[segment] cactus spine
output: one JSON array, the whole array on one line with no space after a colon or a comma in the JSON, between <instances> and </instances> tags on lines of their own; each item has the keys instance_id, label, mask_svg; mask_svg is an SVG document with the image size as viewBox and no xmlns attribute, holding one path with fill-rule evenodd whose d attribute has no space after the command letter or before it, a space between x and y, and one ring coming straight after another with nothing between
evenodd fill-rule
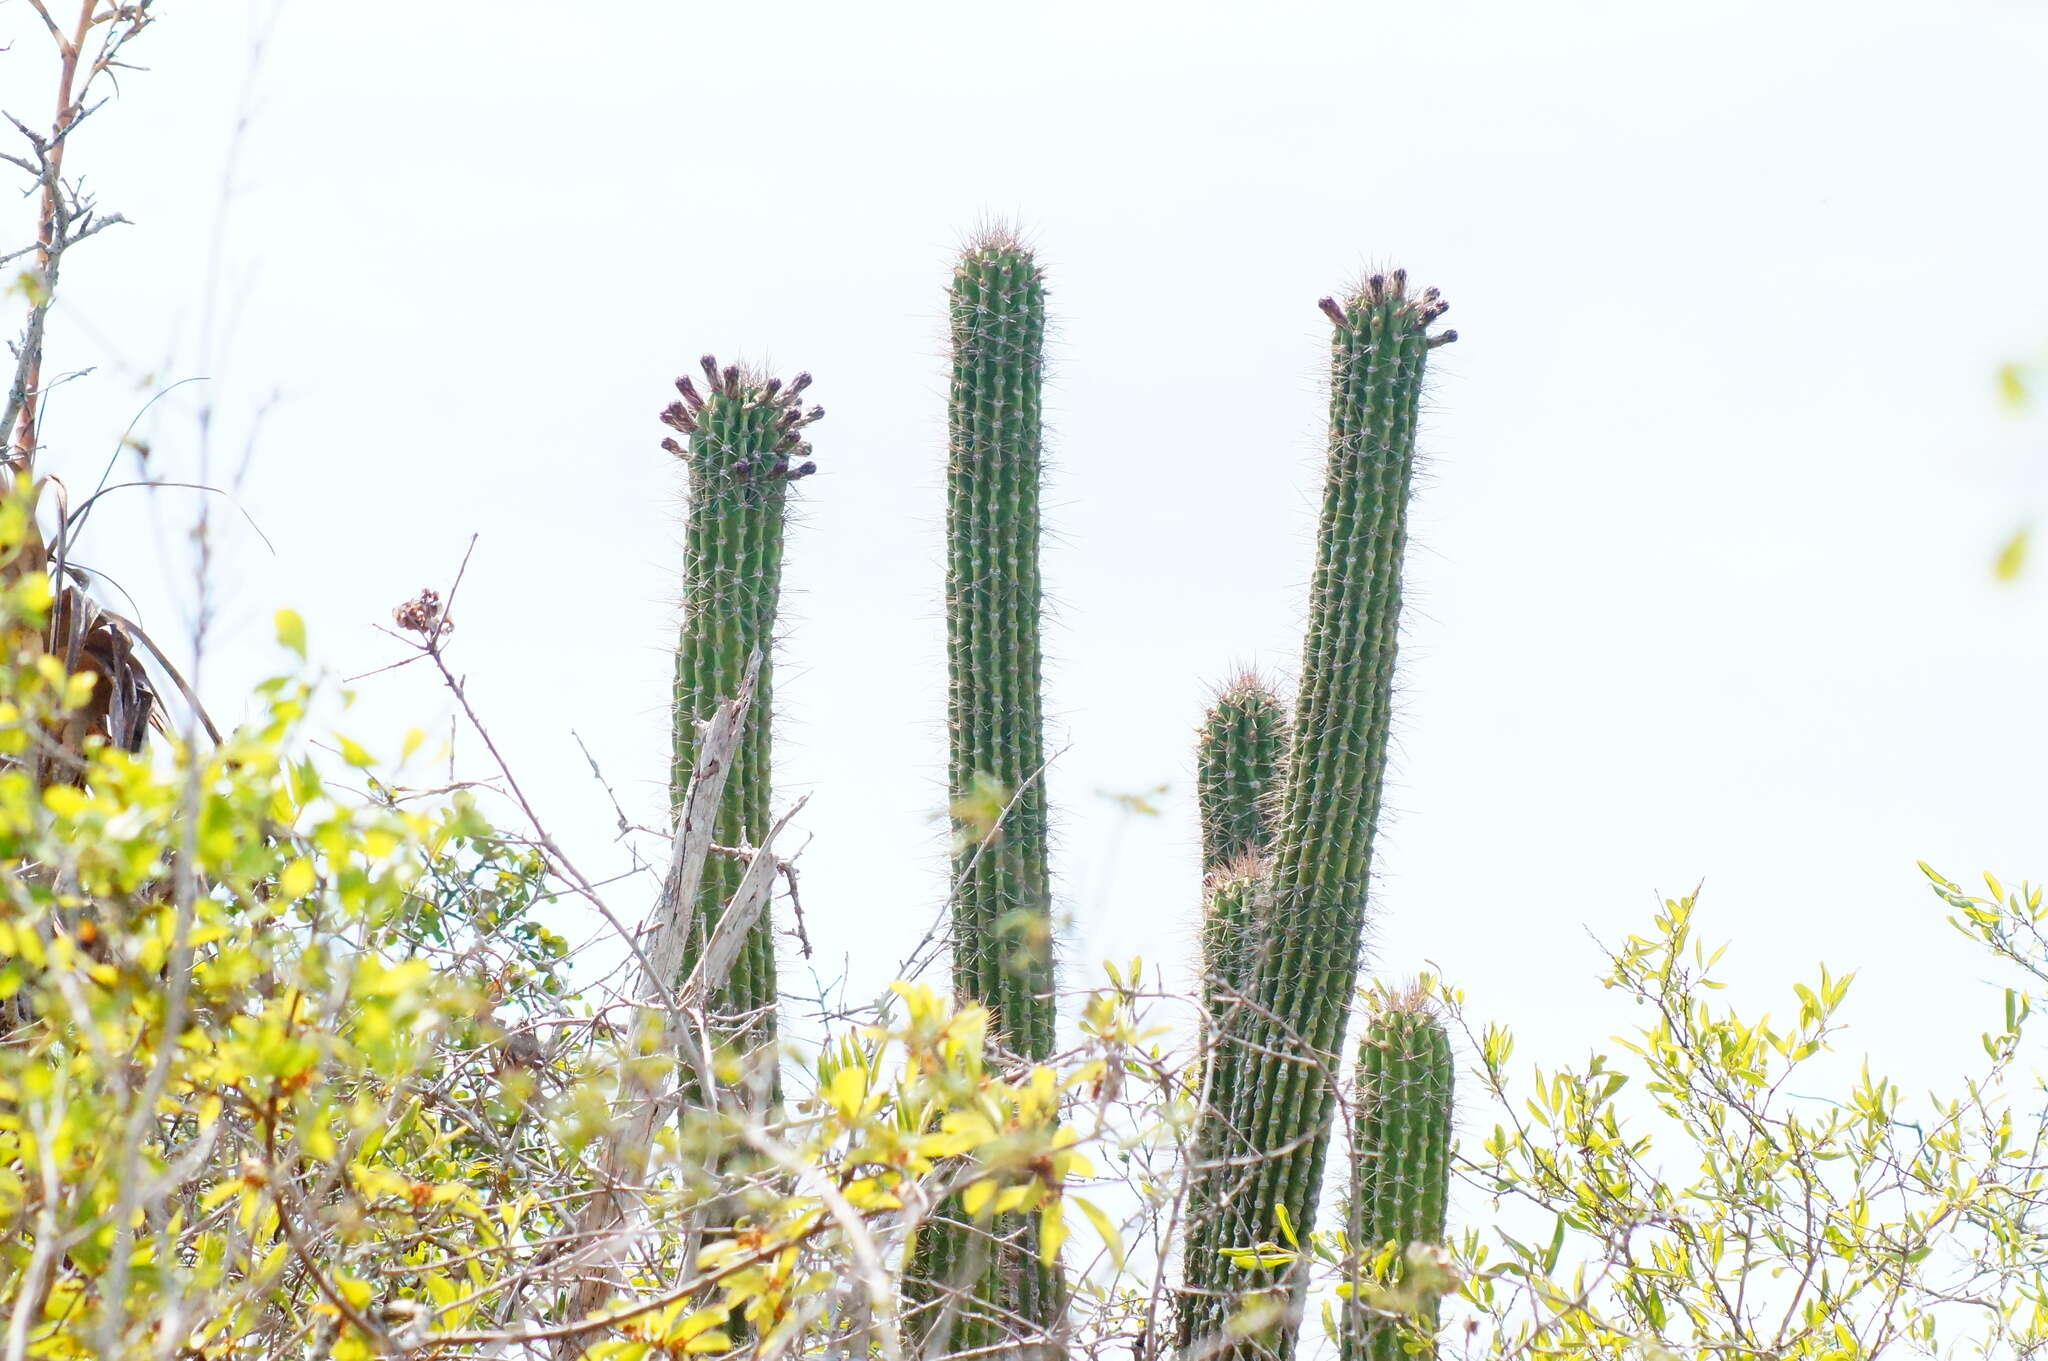
<instances>
[{"instance_id":1,"label":"cactus spine","mask_svg":"<svg viewBox=\"0 0 2048 1361\"><path fill-rule=\"evenodd\" d=\"M1416 1279L1407 1254L1442 1246L1446 1229L1454 1065L1448 1036L1419 988L1403 994L1377 994L1358 1049L1352 1147L1352 1181L1347 1230L1355 1262L1369 1263L1391 1245L1392 1283L1397 1299L1404 1284L1414 1291L1409 1325L1370 1308L1356 1277L1344 1306L1339 1338L1342 1361L1405 1361L1411 1356L1432 1357L1440 1294ZM1407 1348L1416 1331L1432 1339L1419 1354Z\"/></svg>"},{"instance_id":2,"label":"cactus spine","mask_svg":"<svg viewBox=\"0 0 2048 1361\"><path fill-rule=\"evenodd\" d=\"M706 386L701 392L687 375L675 383L681 399L662 411L662 421L684 437L664 439L663 448L686 463L688 481L681 622L673 692L672 803L684 799L698 741L697 724L736 694L750 666L758 665L755 696L725 788L713 836L723 846L754 844L767 832L770 819L772 649L779 599L789 484L816 471L802 430L823 416L822 408L802 409L801 397L811 378L803 373L787 385L705 356L701 361ZM773 1045L777 990L772 924L765 913L753 927L715 1004L717 1010L742 1022L748 1046ZM715 855L706 866L681 969L687 976L744 872L740 860Z\"/></svg>"},{"instance_id":3,"label":"cactus spine","mask_svg":"<svg viewBox=\"0 0 2048 1361\"><path fill-rule=\"evenodd\" d=\"M1288 1357L1293 1352L1303 1280L1299 1272L1234 1267L1222 1254L1226 1247L1285 1241L1284 1221L1304 1241L1313 1221L1335 1107L1338 1052L1356 977L1388 734L1414 436L1427 351L1456 333L1431 337L1426 329L1445 308L1433 290L1410 296L1403 271L1368 278L1343 304L1328 298L1321 305L1334 324L1327 467L1293 740L1284 781L1271 890L1270 924L1250 994L1243 1054L1226 1089L1214 1094L1198 1135L1198 1155L1206 1165L1231 1169L1214 1194L1214 1210L1189 1228L1180 1327L1183 1348L1214 1345L1246 1292L1279 1290L1282 1316L1264 1330L1223 1344L1227 1358Z\"/></svg>"}]
</instances>

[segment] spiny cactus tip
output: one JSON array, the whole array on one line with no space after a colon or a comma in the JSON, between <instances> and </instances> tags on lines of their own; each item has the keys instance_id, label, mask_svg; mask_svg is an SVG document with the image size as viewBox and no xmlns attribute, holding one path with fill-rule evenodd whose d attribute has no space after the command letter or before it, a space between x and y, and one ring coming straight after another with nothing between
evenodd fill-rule
<instances>
[{"instance_id":1,"label":"spiny cactus tip","mask_svg":"<svg viewBox=\"0 0 2048 1361\"><path fill-rule=\"evenodd\" d=\"M1370 999L1370 1013L1374 1015L1404 1013L1434 1018L1436 1014L1435 998L1420 978L1412 978L1397 984L1382 983L1374 985Z\"/></svg>"},{"instance_id":2,"label":"spiny cactus tip","mask_svg":"<svg viewBox=\"0 0 2048 1361\"><path fill-rule=\"evenodd\" d=\"M1002 219L988 219L977 225L968 235L964 244L964 254L984 251L1009 251L1029 253L1019 234L1011 223Z\"/></svg>"},{"instance_id":3,"label":"spiny cactus tip","mask_svg":"<svg viewBox=\"0 0 2048 1361\"><path fill-rule=\"evenodd\" d=\"M1274 695L1274 688L1255 671L1247 667L1234 673L1217 686L1214 697L1216 701L1233 700L1248 697L1257 697L1270 700Z\"/></svg>"},{"instance_id":4,"label":"spiny cactus tip","mask_svg":"<svg viewBox=\"0 0 2048 1361\"><path fill-rule=\"evenodd\" d=\"M1246 851L1217 866L1205 876L1211 887L1223 883L1238 882L1263 878L1270 872L1273 862L1272 854L1256 851Z\"/></svg>"}]
</instances>

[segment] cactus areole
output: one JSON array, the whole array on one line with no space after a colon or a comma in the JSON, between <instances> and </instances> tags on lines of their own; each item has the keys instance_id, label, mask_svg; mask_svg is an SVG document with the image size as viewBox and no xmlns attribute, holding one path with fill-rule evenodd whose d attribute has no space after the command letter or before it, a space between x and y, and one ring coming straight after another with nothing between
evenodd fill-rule
<instances>
[{"instance_id":1,"label":"cactus areole","mask_svg":"<svg viewBox=\"0 0 2048 1361\"><path fill-rule=\"evenodd\" d=\"M1304 1283L1298 1270L1234 1266L1223 1250L1306 1237L1315 1216L1336 1102L1340 1046L1356 980L1389 728L1408 502L1423 376L1428 350L1456 336L1427 329L1446 308L1435 290L1409 293L1404 271L1371 275L1343 301L1322 300L1333 325L1327 460L1293 738L1283 779L1266 918L1237 1055L1222 1058L1230 1079L1213 1093L1197 1136L1197 1174L1212 1179L1186 1244L1177 1339L1184 1350L1238 1360L1292 1356ZM1225 1327L1253 1294L1270 1296L1276 1320L1246 1333Z\"/></svg>"}]
</instances>

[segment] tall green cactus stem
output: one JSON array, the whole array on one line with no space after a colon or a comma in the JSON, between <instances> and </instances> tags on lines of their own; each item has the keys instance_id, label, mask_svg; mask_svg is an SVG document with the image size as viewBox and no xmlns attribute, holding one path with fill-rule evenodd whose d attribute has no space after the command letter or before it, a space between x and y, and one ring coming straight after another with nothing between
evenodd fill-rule
<instances>
[{"instance_id":1,"label":"tall green cactus stem","mask_svg":"<svg viewBox=\"0 0 2048 1361\"><path fill-rule=\"evenodd\" d=\"M1416 1255L1442 1249L1446 1227L1453 1096L1453 1059L1448 1035L1419 988L1403 993L1377 993L1359 1046L1355 1085L1347 1232L1356 1261L1369 1264L1384 1251L1391 1255L1390 1292L1381 1302L1410 1314L1407 1324L1369 1306L1370 1286L1361 1289L1362 1271L1344 1305L1339 1337L1341 1361L1406 1361L1409 1356L1433 1357L1441 1282L1425 1282L1415 1269ZM1419 1334L1429 1339L1420 1353L1408 1349Z\"/></svg>"},{"instance_id":2,"label":"tall green cactus stem","mask_svg":"<svg viewBox=\"0 0 2048 1361\"><path fill-rule=\"evenodd\" d=\"M1343 304L1327 298L1320 305L1334 323L1328 456L1294 735L1283 785L1268 929L1247 1008L1241 1067L1209 1104L1197 1136L1197 1160L1221 1177L1207 1214L1189 1227L1179 1323L1179 1343L1191 1351L1216 1347L1230 1360L1292 1356L1305 1281L1299 1268L1237 1267L1222 1250L1307 1235L1313 1222L1335 1108L1338 1053L1357 973L1388 733L1415 430L1427 352L1456 333L1429 336L1427 327L1446 308L1434 290L1410 296L1403 271L1369 277ZM1276 1292L1283 1309L1268 1327L1220 1343L1245 1294Z\"/></svg>"},{"instance_id":3,"label":"tall green cactus stem","mask_svg":"<svg viewBox=\"0 0 2048 1361\"><path fill-rule=\"evenodd\" d=\"M686 439L665 438L663 448L686 463L688 479L681 626L675 661L671 796L679 808L695 759L699 723L736 695L749 666L759 657L755 694L719 807L713 839L725 847L758 843L770 826L772 648L780 591L789 484L816 471L803 430L823 416L823 408L800 405L809 374L785 384L705 356L700 360L707 387L701 392L687 375L675 383L681 398L662 411L662 421ZM739 1032L750 1049L773 1044L777 988L772 924L765 912L749 934L714 1006L745 1023ZM716 855L706 865L681 968L687 977L745 870L742 860Z\"/></svg>"},{"instance_id":4,"label":"tall green cactus stem","mask_svg":"<svg viewBox=\"0 0 2048 1361\"><path fill-rule=\"evenodd\" d=\"M1041 686L1040 492L1042 464L1041 398L1047 289L1032 254L1007 232L995 229L970 244L958 262L949 297L951 360L947 494L950 781L958 831L951 912L955 990L989 1008L1000 1043L1027 1059L1044 1059L1054 1048L1055 1024ZM1009 1216L972 1228L954 1205L924 1254L928 1277L971 1288L950 1334L954 1350L997 1346L1028 1331L1056 1335L1067 1308L1063 1277L1039 1258L1036 1221Z\"/></svg>"},{"instance_id":5,"label":"tall green cactus stem","mask_svg":"<svg viewBox=\"0 0 2048 1361\"><path fill-rule=\"evenodd\" d=\"M1197 756L1197 802L1201 825L1202 867L1207 873L1248 855L1262 855L1272 848L1279 774L1287 738L1287 723L1283 705L1259 678L1246 672L1220 689L1200 729Z\"/></svg>"},{"instance_id":6,"label":"tall green cactus stem","mask_svg":"<svg viewBox=\"0 0 2048 1361\"><path fill-rule=\"evenodd\" d=\"M1046 290L1034 257L1006 233L988 233L962 253L950 295L952 357L947 482L950 777L954 797L971 804L978 793L1003 799L1000 826L965 822L955 863L953 954L957 990L991 1008L997 1031L1012 1050L1035 1059L1051 1053L1054 1039L1040 644L1040 569L1041 393Z\"/></svg>"}]
</instances>

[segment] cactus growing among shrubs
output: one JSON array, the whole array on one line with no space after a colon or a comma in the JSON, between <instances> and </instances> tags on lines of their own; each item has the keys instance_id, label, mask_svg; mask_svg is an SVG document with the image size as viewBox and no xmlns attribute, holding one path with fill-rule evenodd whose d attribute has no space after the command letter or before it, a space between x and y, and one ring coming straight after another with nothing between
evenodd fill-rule
<instances>
[{"instance_id":1,"label":"cactus growing among shrubs","mask_svg":"<svg viewBox=\"0 0 2048 1361\"><path fill-rule=\"evenodd\" d=\"M1416 1268L1441 1248L1446 1230L1454 1064L1448 1035L1420 987L1401 992L1375 991L1359 1048L1354 1083L1350 1185L1347 1231L1354 1266L1339 1331L1341 1361L1401 1361L1417 1352L1410 1349L1410 1334L1434 1335L1440 1295L1417 1279ZM1383 1258L1392 1292L1375 1293L1361 1269ZM1409 1326L1372 1305L1376 1297L1410 1315ZM1419 1354L1433 1357L1433 1345Z\"/></svg>"},{"instance_id":2,"label":"cactus growing among shrubs","mask_svg":"<svg viewBox=\"0 0 2048 1361\"><path fill-rule=\"evenodd\" d=\"M1268 689L1248 677L1226 688L1204 725L1198 779L1203 831L1205 1008L1211 1033L1177 1323L1180 1348L1237 1361L1291 1356L1304 1280L1296 1267L1238 1266L1226 1250L1297 1239L1311 1228L1332 1126L1339 1049L1356 979L1387 743L1416 420L1427 351L1456 336L1427 330L1445 308L1434 289L1412 295L1398 270L1321 305L1334 324L1328 458L1299 694L1292 723ZM1041 684L1039 541L1045 281L1032 255L1007 232L990 231L963 252L950 293L952 356L947 477L949 783L956 820L951 938L956 992L989 1008L998 1043L1026 1062L1052 1054L1055 1028ZM705 359L708 395L681 380L682 400L663 414L690 442L666 446L691 462L685 624L677 658L676 792L691 768L695 722L758 666L757 711L765 718L788 480L808 474L800 379L787 389ZM1360 1060L1371 1102L1360 1107L1357 1230L1441 1233L1443 1187L1411 1185L1410 1167L1440 1181L1448 1132L1448 1047L1422 1054L1433 1024L1413 1010L1381 1009ZM928 1344L981 1351L1020 1346L1020 1330L1056 1342L1068 1301L1059 1266L1039 1252L1034 1219L970 1214L948 1201L917 1249ZM768 823L768 724L757 720L735 762L717 833L728 844L759 836ZM772 1037L775 956L764 920L727 985L726 1006ZM1428 1110L1388 1104L1389 1064L1427 1068ZM1390 1361L1372 1317L1351 1306L1347 1356ZM736 863L707 876L696 919L706 931L736 884ZM1282 1306L1253 1327L1231 1327L1253 1296ZM1447 1132L1420 1148L1410 1136L1425 1126Z\"/></svg>"},{"instance_id":3,"label":"cactus growing among shrubs","mask_svg":"<svg viewBox=\"0 0 2048 1361\"><path fill-rule=\"evenodd\" d=\"M675 383L681 398L662 411L663 421L684 438L665 438L662 447L685 463L688 471L681 626L675 657L671 799L680 808L695 759L699 728L722 702L735 698L750 668L756 669L753 715L745 724L720 805L713 837L728 848L762 839L770 824L772 647L779 603L789 484L816 471L803 430L823 416L822 408L803 409L801 398L811 379L803 373L788 383L703 356L704 390L685 375ZM773 925L765 913L750 930L716 1006L739 1023L750 1047L773 1046L777 992ZM681 972L687 975L744 872L743 861L716 856L707 864L684 947Z\"/></svg>"},{"instance_id":4,"label":"cactus growing among shrubs","mask_svg":"<svg viewBox=\"0 0 2048 1361\"><path fill-rule=\"evenodd\" d=\"M952 896L952 957L956 991L990 1009L998 1042L1025 1059L1043 1059L1053 1051L1055 1022L1041 669L1040 494L1042 463L1041 397L1047 290L1032 254L1004 229L986 230L961 253L949 296L951 355L946 478L949 774L956 826ZM1066 1291L1057 1263L1041 1259L1036 1221L1015 1215L970 1217L954 1204L926 1243L921 1268L927 1283L960 1293L949 1332L955 1349L992 1345L1022 1325L1052 1334L1066 1312Z\"/></svg>"},{"instance_id":5,"label":"cactus growing among shrubs","mask_svg":"<svg viewBox=\"0 0 2048 1361\"><path fill-rule=\"evenodd\" d=\"M1267 1328L1227 1343L1230 1357L1291 1356L1304 1280L1297 1266L1273 1270L1235 1266L1224 1250L1305 1235L1314 1217L1335 1105L1338 1053L1356 977L1387 744L1416 423L1427 352L1456 333L1432 337L1427 328L1446 309L1434 290L1411 296L1399 270L1371 276L1341 304L1326 298L1321 305L1333 323L1328 459L1294 732L1284 782L1264 938L1242 1023L1229 1037L1244 1055L1223 1060L1228 1079L1213 1092L1197 1136L1197 1156L1218 1182L1197 1201L1203 1215L1189 1227L1179 1328L1183 1348L1222 1336L1245 1291L1277 1291L1284 1308Z\"/></svg>"}]
</instances>

